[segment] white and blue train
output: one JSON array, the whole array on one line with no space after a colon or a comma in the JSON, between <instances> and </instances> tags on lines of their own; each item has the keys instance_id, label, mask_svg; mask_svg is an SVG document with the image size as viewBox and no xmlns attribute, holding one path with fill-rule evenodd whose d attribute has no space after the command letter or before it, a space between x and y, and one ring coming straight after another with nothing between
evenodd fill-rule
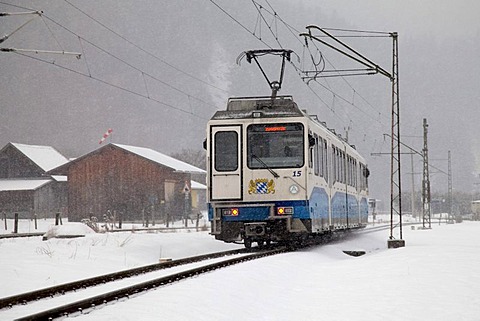
<instances>
[{"instance_id":1,"label":"white and blue train","mask_svg":"<svg viewBox=\"0 0 480 321\"><path fill-rule=\"evenodd\" d=\"M351 145L323 123L299 108L291 96L253 97L230 98L226 110L216 112L207 125L207 138L205 144L207 151L207 198L212 235L217 239L227 242L243 242L248 249L255 241L259 246L273 242L299 242L316 235L326 235L336 231L363 227L367 224L368 210L368 180L369 172L364 158Z\"/></svg>"}]
</instances>

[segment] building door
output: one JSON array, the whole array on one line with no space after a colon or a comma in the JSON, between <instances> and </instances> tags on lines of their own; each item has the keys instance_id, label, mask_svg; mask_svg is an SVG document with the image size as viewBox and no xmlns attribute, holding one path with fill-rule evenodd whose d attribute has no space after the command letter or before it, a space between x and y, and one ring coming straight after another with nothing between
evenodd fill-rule
<instances>
[{"instance_id":1,"label":"building door","mask_svg":"<svg viewBox=\"0 0 480 321\"><path fill-rule=\"evenodd\" d=\"M242 198L242 170L241 153L242 149L241 144L242 138L240 125L236 126L217 126L211 128L211 142L210 155L211 165L210 190L211 200L238 200Z\"/></svg>"}]
</instances>

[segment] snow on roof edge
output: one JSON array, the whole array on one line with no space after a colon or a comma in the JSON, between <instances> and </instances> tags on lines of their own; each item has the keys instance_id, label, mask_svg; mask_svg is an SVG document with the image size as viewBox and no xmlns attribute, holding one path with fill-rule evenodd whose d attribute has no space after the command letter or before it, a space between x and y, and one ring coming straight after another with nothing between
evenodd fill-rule
<instances>
[{"instance_id":1,"label":"snow on roof edge","mask_svg":"<svg viewBox=\"0 0 480 321\"><path fill-rule=\"evenodd\" d=\"M0 179L0 192L9 191L22 191L35 190L53 181L52 179Z\"/></svg>"},{"instance_id":2,"label":"snow on roof edge","mask_svg":"<svg viewBox=\"0 0 480 321\"><path fill-rule=\"evenodd\" d=\"M32 161L43 170L47 172L50 170L63 165L69 162L67 158L51 146L41 145L32 145L16 143L10 142L10 144Z\"/></svg>"},{"instance_id":3,"label":"snow on roof edge","mask_svg":"<svg viewBox=\"0 0 480 321\"><path fill-rule=\"evenodd\" d=\"M206 171L182 161L179 160L149 148L133 146L114 143L110 143L113 145L128 151L157 163L173 169L177 172L195 173L199 173L203 174L207 172Z\"/></svg>"}]
</instances>

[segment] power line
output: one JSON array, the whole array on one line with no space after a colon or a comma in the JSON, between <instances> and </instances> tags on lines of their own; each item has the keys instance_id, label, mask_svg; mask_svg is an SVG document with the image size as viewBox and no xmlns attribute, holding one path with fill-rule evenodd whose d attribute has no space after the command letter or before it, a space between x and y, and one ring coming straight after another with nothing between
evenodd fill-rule
<instances>
[{"instance_id":1,"label":"power line","mask_svg":"<svg viewBox=\"0 0 480 321\"><path fill-rule=\"evenodd\" d=\"M208 0L231 19L235 22L250 34L256 38L264 44L269 48L272 49L272 47L259 37L255 35L255 33L251 31L239 21L230 14L213 0Z\"/></svg>"},{"instance_id":2,"label":"power line","mask_svg":"<svg viewBox=\"0 0 480 321\"><path fill-rule=\"evenodd\" d=\"M9 3L5 3L7 2L0 1L0 3L6 5L20 9L35 11L34 9L29 8L21 6L16 5Z\"/></svg>"},{"instance_id":3,"label":"power line","mask_svg":"<svg viewBox=\"0 0 480 321\"><path fill-rule=\"evenodd\" d=\"M208 119L192 113L181 108L161 101L150 97L140 93L134 91L120 86L109 82L91 75L88 75L79 71L60 65L56 64L53 62L36 57L30 56L19 52L15 52L15 54L38 61L44 63L55 66L56 67L76 74L99 82L109 86L123 91L132 94L152 101L170 108L177 110L177 111L191 115L201 119L208 120Z\"/></svg>"},{"instance_id":4,"label":"power line","mask_svg":"<svg viewBox=\"0 0 480 321\"><path fill-rule=\"evenodd\" d=\"M348 104L354 107L367 116L382 125L386 125L374 118L369 115L364 111L358 107L355 103L350 101L333 91L330 86L326 87L316 81L322 87L331 92L334 96L338 97L344 101ZM265 0L266 2L273 12L272 13L264 8L259 4L253 0L252 1L256 6L258 6L257 10L263 9L267 12L272 15L276 18L277 17L287 26L290 31L292 27L282 19L280 17L274 9L267 0ZM312 54L308 45L302 45L308 49L310 53L310 56L314 65L316 66L321 65L322 61L326 61L336 70L332 63L325 59L319 49L315 43L313 43L316 48L316 51L320 53L320 58L318 64L315 63L314 58ZM382 113L377 111L365 98L358 93L356 91L350 83L344 77L340 75L340 76L354 92L362 98L368 105L382 116L386 117ZM333 30L338 30L347 31L349 30L343 29L332 29ZM280 43L276 34L275 38L280 45ZM350 31L363 32L367 31L351 30ZM381 34L386 34L383 32L375 32ZM334 112L333 108L328 108L333 112ZM294 38L299 39L298 36ZM322 99L321 102L325 103ZM266 24L266 20L264 19L264 20ZM325 82L329 85L327 81ZM315 96L319 97L318 95ZM308 44L308 42L305 43Z\"/></svg>"},{"instance_id":5,"label":"power line","mask_svg":"<svg viewBox=\"0 0 480 321\"><path fill-rule=\"evenodd\" d=\"M206 105L209 105L217 109L217 106L212 105L199 98L192 95L152 75L138 68L126 61L115 55L103 48L97 45L81 36L47 16L43 16L48 20L67 31L101 51L113 58L121 62L131 68L135 70L148 76L154 80L186 96L191 97L201 102ZM90 74L90 68L89 71Z\"/></svg>"},{"instance_id":6,"label":"power line","mask_svg":"<svg viewBox=\"0 0 480 321\"><path fill-rule=\"evenodd\" d=\"M185 112L180 108L160 101L152 98L148 93L148 88L146 88L147 92L147 96L138 93L123 87L111 83L96 77L92 76L90 67L85 56L82 40L120 62L141 73L146 87L145 75L158 82L190 98L195 99L204 104L218 109L218 107L213 105L172 85L136 67L108 51L74 32L46 15L42 15L42 19L47 28L53 36L58 45L61 47L57 39L48 25L45 20L46 19L75 36L79 39L88 72L88 75L60 65L41 59L22 54L20 55L57 66L69 71L82 75L132 94L146 98L171 108ZM66 0L64 1L69 4L108 30L134 46L144 52L177 70L195 79L195 77L164 61L158 57L145 50L92 17ZM212 87L214 86L205 82L200 79L196 78L199 81ZM28 10L30 9L14 5L11 6ZM11 52L17 52L20 50L8 50ZM11 5L11 4L0 2L7 5ZM217 87L216 88L226 92L222 89ZM203 119L203 117L198 117Z\"/></svg>"},{"instance_id":7,"label":"power line","mask_svg":"<svg viewBox=\"0 0 480 321\"><path fill-rule=\"evenodd\" d=\"M157 60L175 70L187 76L208 86L216 89L223 92L228 93L227 91L221 88L207 82L179 68L161 58L147 50L143 48L127 38L106 25L84 11L67 0L63 0L68 4L92 20L101 26L114 34L136 48L141 51L145 53L151 57Z\"/></svg>"},{"instance_id":8,"label":"power line","mask_svg":"<svg viewBox=\"0 0 480 321\"><path fill-rule=\"evenodd\" d=\"M282 18L276 11L270 3L266 0L267 6L272 10L270 11L262 5L256 1L252 0L253 3L261 19L267 26L275 40L282 49L283 47L278 36L278 29L276 34L273 30L271 26L273 23L269 24L266 19L264 14L262 14L262 10L270 15L276 21L277 19L282 22L289 32L293 34L295 39L301 43L303 48L308 50L314 64L318 66L324 58L319 48L315 44L316 50L320 56L319 63L315 64L312 52L309 47L302 43L298 36L293 33L292 30L296 30L298 35L299 32ZM340 98L341 100L354 107L369 118L381 125L386 126L386 125L376 118L370 115L354 103L345 98L331 89L323 85L317 81L318 84L330 92L336 97ZM262 38L258 36L223 8L219 4L212 0L210 0L213 4L231 19L239 25L250 34L270 48L273 48L265 42ZM335 110L317 94L313 88L304 82L312 93L338 118L342 121ZM344 79L344 80L354 92L365 102L370 105L372 109L380 115L385 117L382 113L377 110L361 95L353 87L349 82ZM291 61L291 64L300 76L302 70L293 63ZM352 120L347 113L347 117L352 123ZM380 31L379 34L384 35ZM338 29L343 30L347 29Z\"/></svg>"}]
</instances>

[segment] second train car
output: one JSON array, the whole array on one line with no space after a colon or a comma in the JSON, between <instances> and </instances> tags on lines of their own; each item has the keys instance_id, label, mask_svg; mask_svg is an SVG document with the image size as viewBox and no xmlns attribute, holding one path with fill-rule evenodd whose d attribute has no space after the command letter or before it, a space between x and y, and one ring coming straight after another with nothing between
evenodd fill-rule
<instances>
[{"instance_id":1,"label":"second train car","mask_svg":"<svg viewBox=\"0 0 480 321\"><path fill-rule=\"evenodd\" d=\"M319 234L329 234L337 231L365 227L368 215L368 180L369 172L365 160L354 147L317 119L298 107L291 96L253 97L230 98L226 110L216 112L207 125L207 138L204 146L207 151L207 198L211 233L216 239L228 242L243 242L248 249L255 241L259 246L273 242L298 242Z\"/></svg>"}]
</instances>

